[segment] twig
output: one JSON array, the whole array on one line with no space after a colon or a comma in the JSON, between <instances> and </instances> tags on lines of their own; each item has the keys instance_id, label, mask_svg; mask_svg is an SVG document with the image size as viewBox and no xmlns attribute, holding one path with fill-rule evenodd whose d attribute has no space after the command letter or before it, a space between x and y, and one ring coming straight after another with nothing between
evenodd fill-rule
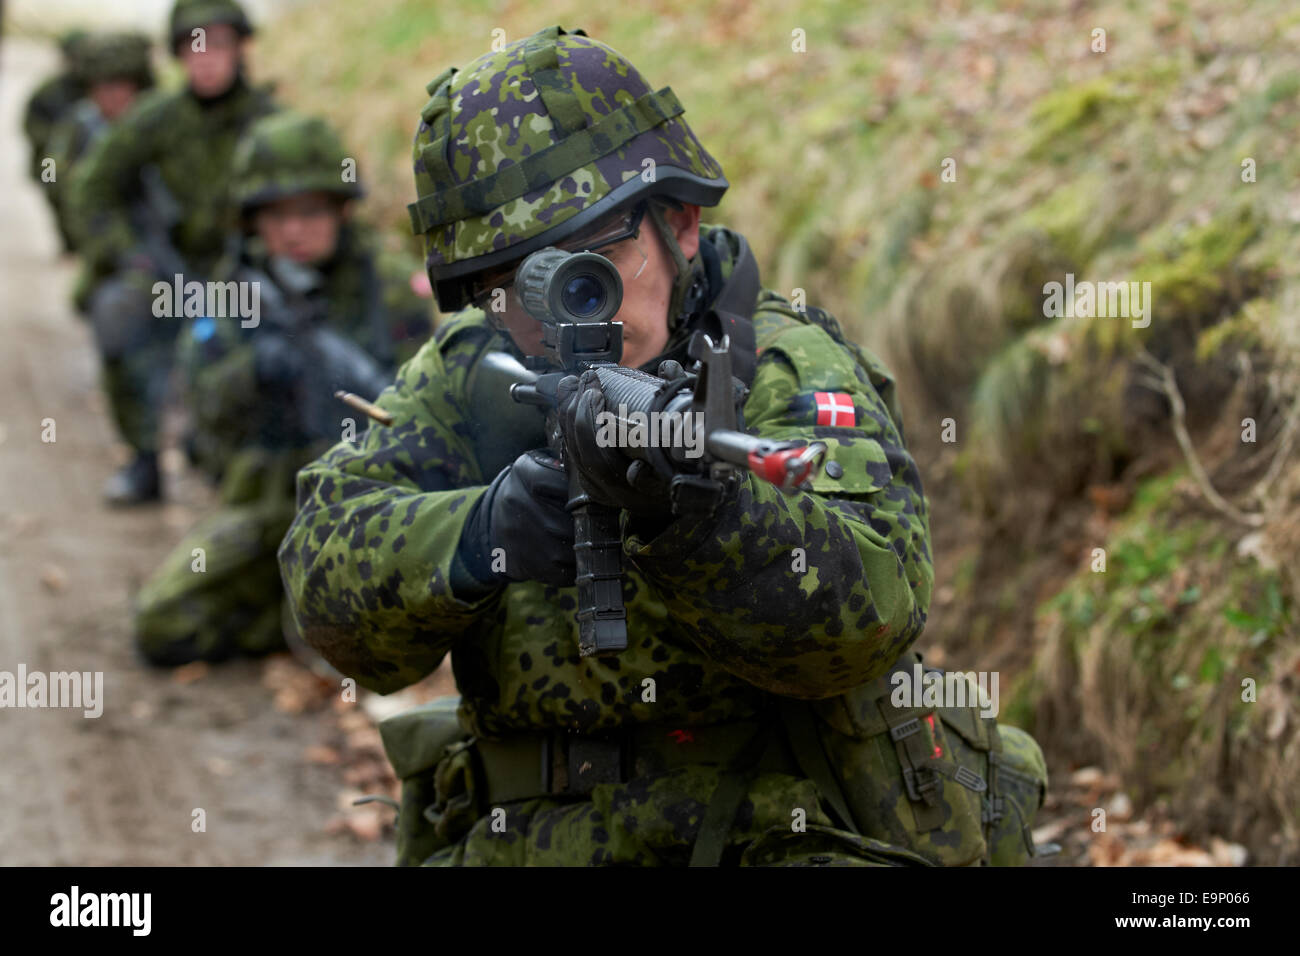
<instances>
[{"instance_id":1,"label":"twig","mask_svg":"<svg viewBox=\"0 0 1300 956\"><path fill-rule=\"evenodd\" d=\"M1196 453L1186 426L1185 415L1185 404L1172 369L1158 360L1143 348L1138 351L1136 358L1151 374L1142 378L1142 384L1162 392L1170 402L1174 434L1194 479L1204 496L1210 504L1230 519L1250 527L1261 527L1265 522L1264 514L1243 512L1224 498L1213 486Z\"/></svg>"},{"instance_id":2,"label":"twig","mask_svg":"<svg viewBox=\"0 0 1300 956\"><path fill-rule=\"evenodd\" d=\"M1262 502L1268 489L1278 478L1286 461L1289 457L1297 435L1297 425L1300 425L1300 397L1291 406L1279 440L1277 451L1266 472L1252 490L1251 495Z\"/></svg>"}]
</instances>

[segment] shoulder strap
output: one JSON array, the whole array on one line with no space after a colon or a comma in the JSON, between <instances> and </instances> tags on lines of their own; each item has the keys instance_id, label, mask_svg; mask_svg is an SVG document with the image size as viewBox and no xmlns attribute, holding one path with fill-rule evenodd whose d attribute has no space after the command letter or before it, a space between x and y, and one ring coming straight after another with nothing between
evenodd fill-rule
<instances>
[{"instance_id":1,"label":"shoulder strap","mask_svg":"<svg viewBox=\"0 0 1300 956\"><path fill-rule=\"evenodd\" d=\"M720 864L738 810L758 772L758 767L764 752L773 741L772 726L766 721L762 721L759 728L725 769L713 793L698 832L689 863L689 867L714 867Z\"/></svg>"},{"instance_id":2,"label":"shoulder strap","mask_svg":"<svg viewBox=\"0 0 1300 956\"><path fill-rule=\"evenodd\" d=\"M743 236L736 234L739 244L739 250L730 276L712 305L716 310L732 312L749 319L754 313L760 288L760 277L757 262L747 241Z\"/></svg>"},{"instance_id":3,"label":"shoulder strap","mask_svg":"<svg viewBox=\"0 0 1300 956\"><path fill-rule=\"evenodd\" d=\"M860 831L852 814L838 780L827 758L815 725L810 703L782 697L781 704L782 715L792 750L801 770L815 785L819 793L828 804L827 808L840 825L856 835L860 835Z\"/></svg>"},{"instance_id":4,"label":"shoulder strap","mask_svg":"<svg viewBox=\"0 0 1300 956\"><path fill-rule=\"evenodd\" d=\"M737 234L739 249L731 274L714 300L710 309L701 323L701 329L717 340L722 334L729 337L732 362L732 373L748 387L752 386L757 362L755 333L752 320L760 287L760 278L757 262L745 238ZM701 243L701 256L707 275L719 270L718 254L708 239Z\"/></svg>"}]
</instances>

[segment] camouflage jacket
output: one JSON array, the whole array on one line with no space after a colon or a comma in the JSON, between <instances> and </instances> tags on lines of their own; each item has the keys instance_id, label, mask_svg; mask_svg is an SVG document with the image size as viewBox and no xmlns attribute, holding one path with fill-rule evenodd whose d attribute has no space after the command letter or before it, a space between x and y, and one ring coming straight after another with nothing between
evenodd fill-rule
<instances>
[{"instance_id":1,"label":"camouflage jacket","mask_svg":"<svg viewBox=\"0 0 1300 956\"><path fill-rule=\"evenodd\" d=\"M336 255L318 270L320 284L312 319L355 342L390 373L416 352L432 332L432 301L413 292L409 278L418 265L417 259L378 252L372 235L350 223L342 228ZM256 384L253 343L257 335L273 334L269 322L245 329L237 318L204 317L188 321L177 347L187 401L195 419L194 450L201 466L215 476L235 453L247 447L266 444L266 436L274 432L274 421L287 414ZM257 239L252 239L238 259L225 258L215 271L216 281L269 281L271 273ZM359 416L339 403L339 418Z\"/></svg>"},{"instance_id":2,"label":"camouflage jacket","mask_svg":"<svg viewBox=\"0 0 1300 956\"><path fill-rule=\"evenodd\" d=\"M71 233L67 199L72 172L96 141L108 131L110 125L94 102L87 98L76 103L54 126L48 136L46 152L55 163L57 178L47 186L60 225L66 233Z\"/></svg>"},{"instance_id":3,"label":"camouflage jacket","mask_svg":"<svg viewBox=\"0 0 1300 956\"><path fill-rule=\"evenodd\" d=\"M33 93L27 103L24 115L24 132L30 143L31 151L29 170L31 177L39 182L41 178L43 159L49 155L47 149L50 136L55 126L85 94L85 85L69 72L63 72L43 82Z\"/></svg>"},{"instance_id":4,"label":"camouflage jacket","mask_svg":"<svg viewBox=\"0 0 1300 956\"><path fill-rule=\"evenodd\" d=\"M772 292L762 291L754 317L759 361L743 412L748 432L774 438L823 438L840 467L818 473L810 491L788 496L749 475L732 502L703 523L677 519L650 541L629 533L624 539L629 650L613 658L578 657L574 589L529 582L510 584L485 596L455 594L450 585L453 557L470 507L494 476L483 471L472 438L475 422L490 422L500 409L467 407L466 378L487 350L506 346L477 310L466 310L440 328L378 401L395 419L392 427L372 427L357 444L340 444L299 474L299 512L280 549L281 570L301 633L339 670L379 693L390 693L427 675L449 651L462 700L460 722L472 733L491 737L536 727L591 732L631 723L709 724L748 718L768 706L772 694L814 699L835 695L884 673L923 629L933 582L926 504L916 466L903 446L892 378L873 356L861 367L851 351ZM848 393L854 406L854 424L817 425L817 392ZM732 233L716 227L701 236L720 250L725 280L737 249ZM656 681L656 702L643 701L644 679Z\"/></svg>"},{"instance_id":5,"label":"camouflage jacket","mask_svg":"<svg viewBox=\"0 0 1300 956\"><path fill-rule=\"evenodd\" d=\"M188 90L154 90L142 95L78 165L69 187L68 211L87 270L95 277L107 276L142 245L132 223L132 206L142 200L141 174L148 166L156 167L162 183L181 210L180 219L171 230L170 241L197 279L212 269L220 257L233 216L228 208L230 161L239 136L252 121L276 108L267 90L251 88L241 80L225 95L209 102L198 99Z\"/></svg>"}]
</instances>

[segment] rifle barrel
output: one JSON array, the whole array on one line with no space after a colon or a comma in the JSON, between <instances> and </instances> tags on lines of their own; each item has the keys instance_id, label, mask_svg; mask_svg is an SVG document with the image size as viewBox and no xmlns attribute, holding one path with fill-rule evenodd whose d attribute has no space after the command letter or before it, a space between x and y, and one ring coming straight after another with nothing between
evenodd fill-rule
<instances>
[{"instance_id":1,"label":"rifle barrel","mask_svg":"<svg viewBox=\"0 0 1300 956\"><path fill-rule=\"evenodd\" d=\"M374 420L386 426L391 426L394 420L391 414L368 401L353 393L342 390L334 392L335 397Z\"/></svg>"}]
</instances>

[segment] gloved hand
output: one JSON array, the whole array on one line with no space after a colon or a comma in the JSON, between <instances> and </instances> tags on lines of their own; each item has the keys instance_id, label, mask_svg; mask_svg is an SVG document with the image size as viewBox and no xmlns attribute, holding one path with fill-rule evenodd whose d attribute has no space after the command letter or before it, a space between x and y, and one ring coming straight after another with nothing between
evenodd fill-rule
<instances>
[{"instance_id":1,"label":"gloved hand","mask_svg":"<svg viewBox=\"0 0 1300 956\"><path fill-rule=\"evenodd\" d=\"M598 430L597 416L608 408L595 371L588 370L579 378L571 376L561 380L556 389L560 426L565 438L566 454L572 455L587 493L597 502L625 509L637 516L660 516L672 514L668 480L659 475L648 463L627 457L616 447L602 447L597 440Z\"/></svg>"},{"instance_id":2,"label":"gloved hand","mask_svg":"<svg viewBox=\"0 0 1300 956\"><path fill-rule=\"evenodd\" d=\"M482 584L500 583L503 577L512 581L534 580L558 586L573 585L575 576L573 516L565 509L568 498L568 478L563 466L546 449L527 451L498 474L467 520L458 549L458 558L470 575ZM504 572L492 571L494 549L501 548L504 554Z\"/></svg>"},{"instance_id":3,"label":"gloved hand","mask_svg":"<svg viewBox=\"0 0 1300 956\"><path fill-rule=\"evenodd\" d=\"M294 343L282 335L271 332L261 332L255 336L253 344L255 374L259 385L284 388L292 385L301 377L305 370L304 356Z\"/></svg>"}]
</instances>

